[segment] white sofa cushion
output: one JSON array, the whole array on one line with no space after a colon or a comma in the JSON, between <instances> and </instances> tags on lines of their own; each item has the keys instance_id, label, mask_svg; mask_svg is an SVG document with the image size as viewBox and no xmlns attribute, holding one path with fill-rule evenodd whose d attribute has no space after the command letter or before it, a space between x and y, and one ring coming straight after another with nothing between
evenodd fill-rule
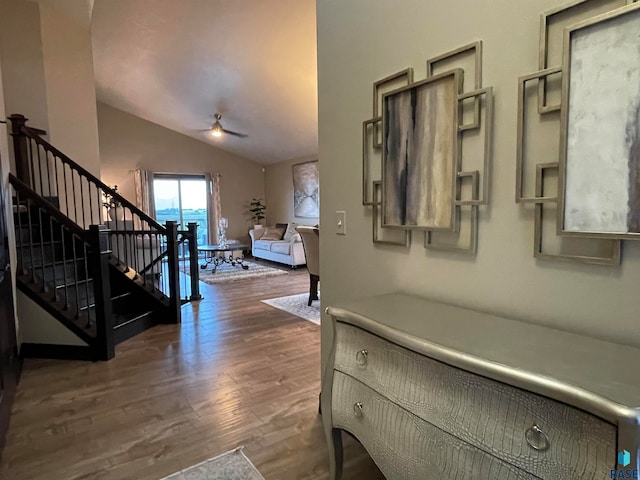
<instances>
[{"instance_id":1,"label":"white sofa cushion","mask_svg":"<svg viewBox=\"0 0 640 480\"><path fill-rule=\"evenodd\" d=\"M295 230L296 224L294 223L288 223L284 234L282 238L282 239L286 241L290 241L293 236L297 235L297 231Z\"/></svg>"},{"instance_id":2,"label":"white sofa cushion","mask_svg":"<svg viewBox=\"0 0 640 480\"><path fill-rule=\"evenodd\" d=\"M270 251L270 248L273 242L274 241L266 240L256 240L253 244L253 249Z\"/></svg>"},{"instance_id":3,"label":"white sofa cushion","mask_svg":"<svg viewBox=\"0 0 640 480\"><path fill-rule=\"evenodd\" d=\"M282 241L275 241L271 242L271 252L283 254L288 255L290 254L291 243L288 241L280 240Z\"/></svg>"}]
</instances>

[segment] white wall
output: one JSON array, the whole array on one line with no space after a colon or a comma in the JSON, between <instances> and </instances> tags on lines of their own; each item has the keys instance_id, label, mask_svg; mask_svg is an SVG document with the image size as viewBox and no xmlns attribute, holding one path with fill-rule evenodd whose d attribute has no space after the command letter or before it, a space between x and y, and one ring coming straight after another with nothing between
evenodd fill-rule
<instances>
[{"instance_id":1,"label":"white wall","mask_svg":"<svg viewBox=\"0 0 640 480\"><path fill-rule=\"evenodd\" d=\"M22 292L18 290L17 295L17 307L20 312L21 340L22 343L87 346L85 342L69 330L61 323L56 319L50 315L37 304Z\"/></svg>"},{"instance_id":2,"label":"white wall","mask_svg":"<svg viewBox=\"0 0 640 480\"><path fill-rule=\"evenodd\" d=\"M29 120L29 125L46 130L48 129L47 95L44 68L40 22L39 6L35 3L11 0L0 0L0 52L2 60L2 72L4 87L4 101L7 114L20 113L26 116ZM15 173L15 162L11 159L12 169Z\"/></svg>"},{"instance_id":3,"label":"white wall","mask_svg":"<svg viewBox=\"0 0 640 480\"><path fill-rule=\"evenodd\" d=\"M23 113L29 120L28 125L46 130L51 143L75 161L99 177L100 168L95 89L90 29L87 22L82 23L69 12L71 4L77 4L79 10L88 8L86 0L65 0L64 4L44 1L43 5L23 0L0 0L0 51L2 52L4 91L7 113Z\"/></svg>"},{"instance_id":4,"label":"white wall","mask_svg":"<svg viewBox=\"0 0 640 480\"><path fill-rule=\"evenodd\" d=\"M91 33L89 27L80 23L73 17L59 11L48 4L42 4L40 8L40 17L45 80L47 91L48 131L50 142L73 160L95 175L100 177L100 164L95 83L94 78ZM74 0L81 3L85 0Z\"/></svg>"},{"instance_id":5,"label":"white wall","mask_svg":"<svg viewBox=\"0 0 640 480\"><path fill-rule=\"evenodd\" d=\"M293 164L303 163L317 160L317 155L298 158L266 166L265 179L265 202L267 206L267 225L273 225L276 223L287 223L291 222L303 225L316 225L319 221L318 217L309 218L297 217L294 214L294 194L292 168Z\"/></svg>"},{"instance_id":6,"label":"white wall","mask_svg":"<svg viewBox=\"0 0 640 480\"><path fill-rule=\"evenodd\" d=\"M517 105L517 77L537 70L540 12L564 4L565 0L514 1L510 0L460 0L455 2L364 0L346 0L338 2L318 1L319 151L321 179L321 225L332 226L336 210L347 210L348 236L336 236L330 228L323 228L321 239L322 308L337 301L390 291L404 291L470 307L640 346L638 323L640 308L640 243L625 242L623 263L617 268L537 261L533 257L533 210L514 204ZM475 258L424 250L422 235L416 234L409 253L402 249L374 247L371 241L371 211L361 205L362 121L372 116L372 82L407 67L414 66L417 80L424 77L426 59L479 39L484 41L484 84L495 86L495 139L493 161L491 206L481 209L478 252ZM323 322L323 352L325 356L330 322ZM540 137L537 142L551 141L552 137Z\"/></svg>"},{"instance_id":7,"label":"white wall","mask_svg":"<svg viewBox=\"0 0 640 480\"><path fill-rule=\"evenodd\" d=\"M222 215L229 218L228 238L249 241L248 232L252 224L248 213L249 203L253 197L264 197L264 180L261 165L221 150L112 107L99 103L98 110L101 158L101 180L110 185L118 185L118 190L127 198L134 202L135 196L133 177L130 171L139 168L162 173L222 173L221 185Z\"/></svg>"}]
</instances>

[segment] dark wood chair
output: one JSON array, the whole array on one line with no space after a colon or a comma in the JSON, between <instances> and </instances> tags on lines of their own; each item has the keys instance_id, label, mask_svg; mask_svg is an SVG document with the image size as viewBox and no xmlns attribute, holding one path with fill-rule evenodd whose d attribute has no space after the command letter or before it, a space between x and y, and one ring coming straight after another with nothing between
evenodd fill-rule
<instances>
[{"instance_id":1,"label":"dark wood chair","mask_svg":"<svg viewBox=\"0 0 640 480\"><path fill-rule=\"evenodd\" d=\"M318 300L318 284L320 279L319 260L319 228L308 226L299 226L295 229L301 236L305 253L307 269L308 269L310 277L310 291L308 303L309 307L311 305L313 300Z\"/></svg>"}]
</instances>

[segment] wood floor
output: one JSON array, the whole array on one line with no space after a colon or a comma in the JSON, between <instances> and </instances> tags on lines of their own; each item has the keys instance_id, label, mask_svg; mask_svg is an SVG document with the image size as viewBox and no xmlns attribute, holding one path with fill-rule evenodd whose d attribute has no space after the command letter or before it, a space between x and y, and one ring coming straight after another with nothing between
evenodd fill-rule
<instances>
[{"instance_id":1,"label":"wood floor","mask_svg":"<svg viewBox=\"0 0 640 480\"><path fill-rule=\"evenodd\" d=\"M115 479L155 480L243 444L245 452L267 480L328 479L328 459L320 417L317 412L320 383L320 327L259 302L264 299L308 291L308 276L303 268L285 275L214 285L202 285L203 301L183 306L183 324L158 326L117 346L114 360L100 363L26 359L0 467L0 479L27 480ZM376 480L383 478L362 447L345 435L345 480L358 479Z\"/></svg>"}]
</instances>

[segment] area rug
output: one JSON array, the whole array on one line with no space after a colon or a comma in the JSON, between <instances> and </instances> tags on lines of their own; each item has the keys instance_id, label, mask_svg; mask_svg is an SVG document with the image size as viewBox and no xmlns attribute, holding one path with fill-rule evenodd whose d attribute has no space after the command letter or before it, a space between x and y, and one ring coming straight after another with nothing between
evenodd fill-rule
<instances>
[{"instance_id":1,"label":"area rug","mask_svg":"<svg viewBox=\"0 0 640 480\"><path fill-rule=\"evenodd\" d=\"M199 276L200 280L208 284L213 284L248 279L281 275L286 275L288 271L248 261L244 261L244 265L249 267L247 270L238 265L233 266L229 264L225 263L217 267L216 271L214 274L212 265L208 265L206 269L199 269ZM189 274L188 264L183 269L184 273Z\"/></svg>"},{"instance_id":2,"label":"area rug","mask_svg":"<svg viewBox=\"0 0 640 480\"><path fill-rule=\"evenodd\" d=\"M264 480L264 478L242 451L241 447L234 450L227 452L198 464L187 468L162 479L163 480Z\"/></svg>"},{"instance_id":3,"label":"area rug","mask_svg":"<svg viewBox=\"0 0 640 480\"><path fill-rule=\"evenodd\" d=\"M276 298L264 300L262 302L273 307L287 312L316 324L320 325L321 314L320 309L320 300L313 301L311 306L307 305L309 296L308 292L303 294L300 294Z\"/></svg>"}]
</instances>

